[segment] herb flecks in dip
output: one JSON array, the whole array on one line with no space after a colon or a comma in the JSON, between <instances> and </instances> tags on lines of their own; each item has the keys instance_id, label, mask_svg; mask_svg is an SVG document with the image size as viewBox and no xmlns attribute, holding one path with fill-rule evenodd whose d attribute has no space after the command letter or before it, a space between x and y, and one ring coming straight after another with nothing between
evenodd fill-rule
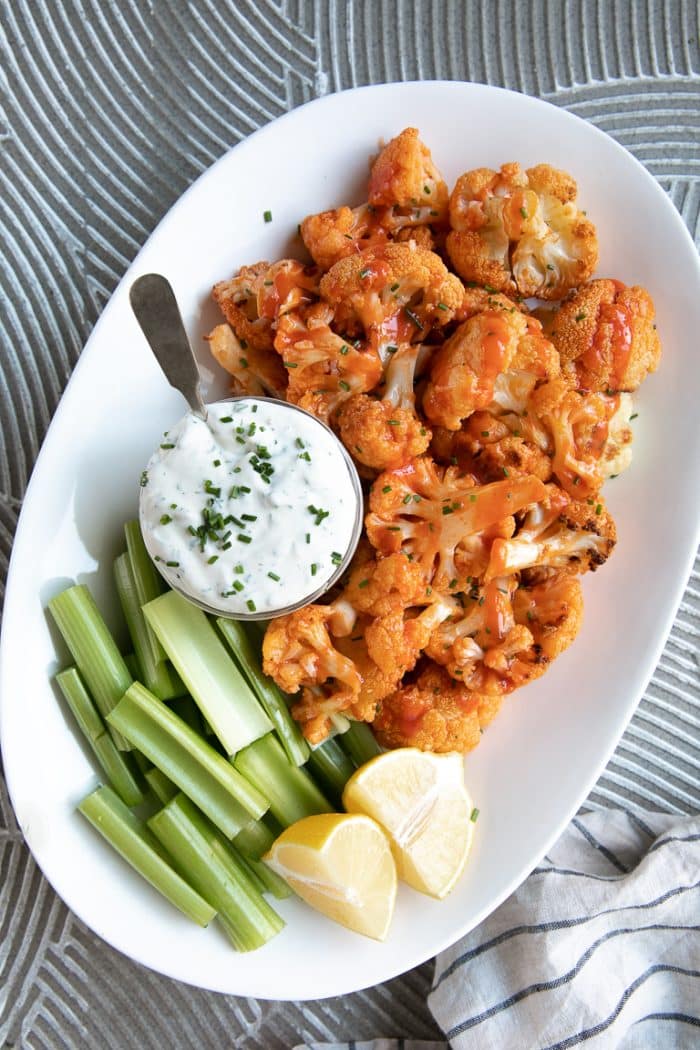
<instances>
[{"instance_id":1,"label":"herb flecks in dip","mask_svg":"<svg viewBox=\"0 0 700 1050\"><path fill-rule=\"evenodd\" d=\"M338 570L354 538L357 515L357 499L348 461L336 438L315 419L284 403L248 398L209 405L206 422L190 412L165 434L141 479L140 514L145 543L167 581L193 598L231 615L273 612L298 603L319 590Z\"/></svg>"}]
</instances>

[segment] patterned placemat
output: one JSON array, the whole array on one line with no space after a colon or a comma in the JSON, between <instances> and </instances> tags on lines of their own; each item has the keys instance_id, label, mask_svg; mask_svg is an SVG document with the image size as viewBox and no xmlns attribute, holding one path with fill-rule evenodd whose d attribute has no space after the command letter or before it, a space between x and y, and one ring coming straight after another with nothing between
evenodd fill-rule
<instances>
[{"instance_id":1,"label":"patterned placemat","mask_svg":"<svg viewBox=\"0 0 700 1050\"><path fill-rule=\"evenodd\" d=\"M0 211L4 245L0 267L0 569L4 581L14 530L27 480L50 419L78 355L116 283L154 226L192 180L232 144L290 108L324 93L368 83L436 78L482 81L538 95L589 120L629 148L660 181L697 240L700 204L700 13L693 0L554 0L467 2L454 0L120 0L0 0ZM366 992L322 1002L287 1004L219 996L175 983L137 966L105 945L71 915L45 882L25 848L0 779L0 1048L174 1048L235 1046L275 1050L297 1042L381 1035L428 1037L436 1033L425 1007L431 964ZM698 727L700 720L700 565L696 565L667 646L641 705L588 804L592 806L639 806L677 812L697 811L700 798Z\"/></svg>"}]
</instances>

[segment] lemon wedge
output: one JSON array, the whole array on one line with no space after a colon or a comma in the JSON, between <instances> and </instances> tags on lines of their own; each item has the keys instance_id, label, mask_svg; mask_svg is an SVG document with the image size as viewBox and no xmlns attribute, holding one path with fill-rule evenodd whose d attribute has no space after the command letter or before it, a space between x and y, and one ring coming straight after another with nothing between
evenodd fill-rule
<instances>
[{"instance_id":1,"label":"lemon wedge","mask_svg":"<svg viewBox=\"0 0 700 1050\"><path fill-rule=\"evenodd\" d=\"M473 805L465 786L463 758L460 754L433 754L413 748L401 748L379 755L360 768L348 781L343 793L343 805L349 812L366 814L378 822L388 834L400 878L419 891L440 899L448 894L464 869L474 834Z\"/></svg>"},{"instance_id":2,"label":"lemon wedge","mask_svg":"<svg viewBox=\"0 0 700 1050\"><path fill-rule=\"evenodd\" d=\"M308 904L345 927L380 941L385 939L394 910L397 884L396 867L386 835L375 821L364 815L338 814L321 814L301 819L283 831L264 858L270 866Z\"/></svg>"}]
</instances>

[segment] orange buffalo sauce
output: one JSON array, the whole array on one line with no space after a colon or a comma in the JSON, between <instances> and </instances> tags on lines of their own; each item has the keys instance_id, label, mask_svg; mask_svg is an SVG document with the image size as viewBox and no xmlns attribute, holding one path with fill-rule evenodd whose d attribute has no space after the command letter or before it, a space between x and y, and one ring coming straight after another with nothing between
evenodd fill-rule
<instances>
[{"instance_id":1,"label":"orange buffalo sauce","mask_svg":"<svg viewBox=\"0 0 700 1050\"><path fill-rule=\"evenodd\" d=\"M616 299L611 303L601 303L599 309L597 323L593 331L589 346L576 362L576 369L582 385L582 389L586 389L586 372L599 375L609 369L608 385L611 390L621 390L631 351L633 336L633 318L629 308L619 301L619 294L625 287L620 281L613 281L616 287Z\"/></svg>"},{"instance_id":2,"label":"orange buffalo sauce","mask_svg":"<svg viewBox=\"0 0 700 1050\"><path fill-rule=\"evenodd\" d=\"M504 638L507 633L509 622L512 622L512 612L509 594L500 590L496 580L492 580L484 587L484 626L493 641L498 641Z\"/></svg>"}]
</instances>

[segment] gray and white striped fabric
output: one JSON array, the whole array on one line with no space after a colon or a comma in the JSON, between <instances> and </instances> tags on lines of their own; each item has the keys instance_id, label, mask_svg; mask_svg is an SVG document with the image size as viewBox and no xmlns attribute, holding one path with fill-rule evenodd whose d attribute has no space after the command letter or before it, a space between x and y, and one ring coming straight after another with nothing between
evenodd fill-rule
<instances>
[{"instance_id":1,"label":"gray and white striped fabric","mask_svg":"<svg viewBox=\"0 0 700 1050\"><path fill-rule=\"evenodd\" d=\"M428 1005L447 1042L442 1044L382 1040L372 1043L343 1044L349 1050L425 1050L446 1045L456 1050L563 1050L585 1043L589 1050L641 1050L698 1047L700 1038L700 817L679 820L669 815L610 811L590 813L574 819L545 860L516 892L478 928L438 957ZM308 1050L320 1050L321 1044L310 1044Z\"/></svg>"}]
</instances>

